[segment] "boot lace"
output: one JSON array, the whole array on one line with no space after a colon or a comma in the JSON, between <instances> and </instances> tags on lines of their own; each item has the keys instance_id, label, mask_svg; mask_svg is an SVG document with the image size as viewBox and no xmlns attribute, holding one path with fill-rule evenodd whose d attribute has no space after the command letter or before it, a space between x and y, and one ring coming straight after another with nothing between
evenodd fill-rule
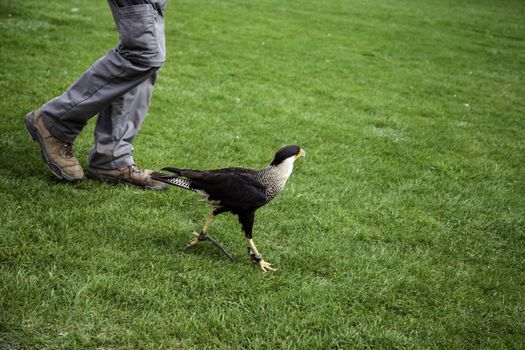
<instances>
[{"instance_id":1,"label":"boot lace","mask_svg":"<svg viewBox=\"0 0 525 350\"><path fill-rule=\"evenodd\" d=\"M69 158L73 157L74 156L73 151L73 145L70 143L64 143L63 146L63 153L64 157Z\"/></svg>"},{"instance_id":2,"label":"boot lace","mask_svg":"<svg viewBox=\"0 0 525 350\"><path fill-rule=\"evenodd\" d=\"M133 173L142 173L142 171L139 166L135 165L137 164L133 164L128 166L129 175L132 176Z\"/></svg>"}]
</instances>

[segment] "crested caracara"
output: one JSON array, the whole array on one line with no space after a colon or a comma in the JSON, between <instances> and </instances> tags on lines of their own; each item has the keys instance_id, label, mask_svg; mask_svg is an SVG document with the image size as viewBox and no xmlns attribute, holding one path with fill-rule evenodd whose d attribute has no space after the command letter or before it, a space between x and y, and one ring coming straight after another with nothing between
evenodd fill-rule
<instances>
[{"instance_id":1,"label":"crested caracara","mask_svg":"<svg viewBox=\"0 0 525 350\"><path fill-rule=\"evenodd\" d=\"M213 206L205 224L199 234L194 231L195 238L187 243L187 247L191 247L201 241L210 239L217 246L219 244L205 234L213 218L220 213L230 212L237 215L246 239L250 256L259 266L262 271L276 271L268 262L264 261L253 241L252 232L256 210L271 201L284 187L292 171L295 160L305 155L305 151L295 145L287 145L279 150L269 165L259 170L240 168L228 168L212 170L197 170L168 167L162 169L174 174L153 173L151 177L156 180L196 192Z\"/></svg>"}]
</instances>

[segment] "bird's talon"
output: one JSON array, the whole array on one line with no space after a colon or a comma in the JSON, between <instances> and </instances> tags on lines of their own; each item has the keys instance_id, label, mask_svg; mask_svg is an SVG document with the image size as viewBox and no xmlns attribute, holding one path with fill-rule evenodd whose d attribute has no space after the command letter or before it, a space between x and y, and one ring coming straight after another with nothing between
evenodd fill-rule
<instances>
[{"instance_id":1,"label":"bird's talon","mask_svg":"<svg viewBox=\"0 0 525 350\"><path fill-rule=\"evenodd\" d=\"M195 238L191 240L186 243L186 247L187 249L190 248L198 243L199 243L200 239L199 241L200 234L193 230L192 235L196 237Z\"/></svg>"},{"instance_id":2,"label":"bird's talon","mask_svg":"<svg viewBox=\"0 0 525 350\"><path fill-rule=\"evenodd\" d=\"M199 242L198 240L194 239L195 240L191 240L186 243L186 248L190 248L195 245Z\"/></svg>"},{"instance_id":3,"label":"bird's talon","mask_svg":"<svg viewBox=\"0 0 525 350\"><path fill-rule=\"evenodd\" d=\"M259 263L259 266L263 272L273 271L277 271L277 269L273 268L270 263L268 263L263 260L262 259Z\"/></svg>"}]
</instances>

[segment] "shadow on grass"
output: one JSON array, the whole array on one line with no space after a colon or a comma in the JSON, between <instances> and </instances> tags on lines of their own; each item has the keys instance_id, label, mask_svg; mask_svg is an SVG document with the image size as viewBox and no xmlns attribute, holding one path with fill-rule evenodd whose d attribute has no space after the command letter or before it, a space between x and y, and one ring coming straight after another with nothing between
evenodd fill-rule
<instances>
[{"instance_id":1,"label":"shadow on grass","mask_svg":"<svg viewBox=\"0 0 525 350\"><path fill-rule=\"evenodd\" d=\"M210 242L204 241L188 249L185 244L193 237L186 232L174 232L172 236L168 237L166 236L151 238L152 243L163 251L171 251L183 254L189 254L201 257L205 259L212 259L216 261L223 261L226 263L231 263L231 260L217 247ZM229 254L233 256L235 263L237 259L235 252L231 252L233 248L227 247L223 245Z\"/></svg>"}]
</instances>

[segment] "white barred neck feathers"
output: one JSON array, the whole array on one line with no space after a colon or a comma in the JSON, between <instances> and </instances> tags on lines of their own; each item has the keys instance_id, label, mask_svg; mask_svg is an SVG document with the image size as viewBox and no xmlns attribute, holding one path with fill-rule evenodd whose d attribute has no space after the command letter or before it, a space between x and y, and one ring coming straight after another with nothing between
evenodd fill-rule
<instances>
[{"instance_id":1,"label":"white barred neck feathers","mask_svg":"<svg viewBox=\"0 0 525 350\"><path fill-rule=\"evenodd\" d=\"M256 172L256 179L262 184L266 187L265 193L269 200L273 199L284 187L288 179L292 172L293 168L293 164L295 159L285 161L278 165L270 165Z\"/></svg>"},{"instance_id":2,"label":"white barred neck feathers","mask_svg":"<svg viewBox=\"0 0 525 350\"><path fill-rule=\"evenodd\" d=\"M272 162L266 167L256 172L256 179L266 187L266 196L268 197L268 201L272 200L284 187L293 170L294 163L296 159L305 155L305 151L295 145L292 145L281 148L276 154Z\"/></svg>"}]
</instances>

